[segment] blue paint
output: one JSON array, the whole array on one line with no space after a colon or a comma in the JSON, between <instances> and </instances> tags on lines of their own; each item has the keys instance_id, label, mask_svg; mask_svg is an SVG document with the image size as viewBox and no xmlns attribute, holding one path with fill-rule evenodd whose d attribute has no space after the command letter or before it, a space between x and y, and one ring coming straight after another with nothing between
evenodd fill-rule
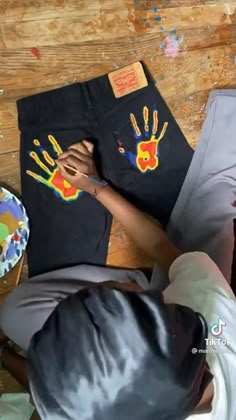
<instances>
[{"instance_id":1,"label":"blue paint","mask_svg":"<svg viewBox=\"0 0 236 420\"><path fill-rule=\"evenodd\" d=\"M172 42L173 45L176 49L179 48L179 42L178 38L177 38L175 33L171 33L170 38Z\"/></svg>"},{"instance_id":2,"label":"blue paint","mask_svg":"<svg viewBox=\"0 0 236 420\"><path fill-rule=\"evenodd\" d=\"M130 162L134 167L137 167L136 160L136 155L134 153L130 152L126 152L122 155L125 156L126 156Z\"/></svg>"},{"instance_id":3,"label":"blue paint","mask_svg":"<svg viewBox=\"0 0 236 420\"><path fill-rule=\"evenodd\" d=\"M15 255L15 250L14 243L10 243L8 246L8 247L6 255L7 260L11 260Z\"/></svg>"},{"instance_id":4,"label":"blue paint","mask_svg":"<svg viewBox=\"0 0 236 420\"><path fill-rule=\"evenodd\" d=\"M88 176L88 179L91 181L100 185L104 185L104 181L100 181L90 176Z\"/></svg>"},{"instance_id":5,"label":"blue paint","mask_svg":"<svg viewBox=\"0 0 236 420\"><path fill-rule=\"evenodd\" d=\"M161 16L158 16L154 18L155 21L160 22L161 22L162 19Z\"/></svg>"},{"instance_id":6,"label":"blue paint","mask_svg":"<svg viewBox=\"0 0 236 420\"><path fill-rule=\"evenodd\" d=\"M161 32L165 32L165 28L161 26L160 28Z\"/></svg>"},{"instance_id":7,"label":"blue paint","mask_svg":"<svg viewBox=\"0 0 236 420\"><path fill-rule=\"evenodd\" d=\"M160 48L163 49L164 48L164 44L162 43L160 43Z\"/></svg>"},{"instance_id":8,"label":"blue paint","mask_svg":"<svg viewBox=\"0 0 236 420\"><path fill-rule=\"evenodd\" d=\"M153 7L153 11L155 14L158 10L158 8L157 7Z\"/></svg>"}]
</instances>

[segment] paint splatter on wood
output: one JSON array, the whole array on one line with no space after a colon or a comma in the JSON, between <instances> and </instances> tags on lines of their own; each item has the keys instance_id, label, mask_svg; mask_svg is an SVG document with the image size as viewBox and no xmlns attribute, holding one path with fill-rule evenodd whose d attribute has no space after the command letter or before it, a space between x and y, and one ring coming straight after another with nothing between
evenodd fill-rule
<instances>
[{"instance_id":1,"label":"paint splatter on wood","mask_svg":"<svg viewBox=\"0 0 236 420\"><path fill-rule=\"evenodd\" d=\"M163 50L166 57L173 58L177 57L177 56L179 52L180 46L179 48L179 43L174 40L169 34L165 39L163 45Z\"/></svg>"},{"instance_id":2,"label":"paint splatter on wood","mask_svg":"<svg viewBox=\"0 0 236 420\"><path fill-rule=\"evenodd\" d=\"M4 94L4 90L2 89L0 89L0 95L3 95Z\"/></svg>"},{"instance_id":3,"label":"paint splatter on wood","mask_svg":"<svg viewBox=\"0 0 236 420\"><path fill-rule=\"evenodd\" d=\"M205 102L200 108L200 112L203 112L205 108Z\"/></svg>"},{"instance_id":4,"label":"paint splatter on wood","mask_svg":"<svg viewBox=\"0 0 236 420\"><path fill-rule=\"evenodd\" d=\"M156 56L156 54L155 53L151 53L150 56L151 61L153 61L153 60Z\"/></svg>"},{"instance_id":5,"label":"paint splatter on wood","mask_svg":"<svg viewBox=\"0 0 236 420\"><path fill-rule=\"evenodd\" d=\"M31 49L32 56L33 54L37 60L38 58L38 60L41 59L41 54L38 48L34 47Z\"/></svg>"},{"instance_id":6,"label":"paint splatter on wood","mask_svg":"<svg viewBox=\"0 0 236 420\"><path fill-rule=\"evenodd\" d=\"M166 37L162 43L160 43L160 48L163 49L164 53L166 57L173 58L177 57L178 54L180 49L180 45L183 41L184 40L184 36L183 35L179 36L177 36L177 32L176 29L173 29L170 34Z\"/></svg>"}]
</instances>

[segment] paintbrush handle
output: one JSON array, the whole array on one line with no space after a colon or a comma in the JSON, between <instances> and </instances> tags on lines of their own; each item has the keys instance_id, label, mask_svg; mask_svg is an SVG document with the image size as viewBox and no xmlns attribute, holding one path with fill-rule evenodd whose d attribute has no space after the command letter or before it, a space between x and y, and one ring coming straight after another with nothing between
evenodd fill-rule
<instances>
[{"instance_id":1,"label":"paintbrush handle","mask_svg":"<svg viewBox=\"0 0 236 420\"><path fill-rule=\"evenodd\" d=\"M62 165L66 168L74 172L75 174L80 175L81 175L87 178L91 181L100 185L104 185L104 181L101 181L93 177L87 175L77 170L73 167L69 165Z\"/></svg>"},{"instance_id":2,"label":"paintbrush handle","mask_svg":"<svg viewBox=\"0 0 236 420\"><path fill-rule=\"evenodd\" d=\"M77 170L73 167L69 165L63 165L64 167L72 171L76 174L81 175L88 178L88 175L85 174Z\"/></svg>"}]
</instances>

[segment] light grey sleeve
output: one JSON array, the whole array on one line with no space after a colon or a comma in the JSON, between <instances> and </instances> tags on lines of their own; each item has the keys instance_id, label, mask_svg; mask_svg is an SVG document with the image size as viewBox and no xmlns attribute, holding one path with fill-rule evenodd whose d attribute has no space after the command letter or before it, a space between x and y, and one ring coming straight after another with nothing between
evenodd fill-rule
<instances>
[{"instance_id":1,"label":"light grey sleeve","mask_svg":"<svg viewBox=\"0 0 236 420\"><path fill-rule=\"evenodd\" d=\"M231 283L231 276L234 245L235 241L233 221L236 216L236 208L232 204L236 199L236 90L223 90L211 92L206 109L207 115L202 128L201 135L188 172L167 227L167 233L170 239L184 252L202 251L209 255L219 268L228 282ZM153 274L152 284L162 281L163 288L169 284L167 276L156 267Z\"/></svg>"}]
</instances>

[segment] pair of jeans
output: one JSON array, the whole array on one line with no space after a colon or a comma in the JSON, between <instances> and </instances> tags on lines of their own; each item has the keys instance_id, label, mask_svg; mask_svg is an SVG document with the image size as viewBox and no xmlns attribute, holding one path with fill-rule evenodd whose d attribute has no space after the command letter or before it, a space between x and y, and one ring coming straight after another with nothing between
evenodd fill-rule
<instances>
[{"instance_id":1,"label":"pair of jeans","mask_svg":"<svg viewBox=\"0 0 236 420\"><path fill-rule=\"evenodd\" d=\"M147 69L143 67L148 82L148 86L120 98L116 98L107 75L102 76L87 82L79 83L39 94L19 100L17 104L21 134L21 172L23 200L31 221L31 235L28 250L29 271L31 276L56 269L82 263L105 264L111 221L111 216L93 197L68 185L61 177L53 160L70 145L86 138L95 144L95 159L100 175L136 206L158 219L163 225L167 224L185 178L193 153L166 104L155 86L154 81Z\"/></svg>"}]
</instances>

